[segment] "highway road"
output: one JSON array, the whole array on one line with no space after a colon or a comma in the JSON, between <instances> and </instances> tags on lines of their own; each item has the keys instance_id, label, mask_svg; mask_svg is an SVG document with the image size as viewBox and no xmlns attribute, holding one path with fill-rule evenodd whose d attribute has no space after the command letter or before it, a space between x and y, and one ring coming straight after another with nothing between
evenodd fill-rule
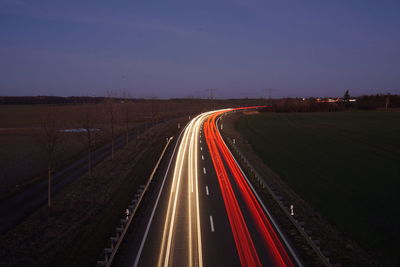
<instances>
[{"instance_id":1,"label":"highway road","mask_svg":"<svg viewBox=\"0 0 400 267\"><path fill-rule=\"evenodd\" d=\"M257 266L302 266L300 261L284 236L259 200L255 192L222 139L218 127L218 117L224 113L233 111L233 108L200 114L189 122L169 152L169 158L159 170L146 204L142 209L140 218L135 219L128 236L115 262L115 266Z\"/></svg>"}]
</instances>

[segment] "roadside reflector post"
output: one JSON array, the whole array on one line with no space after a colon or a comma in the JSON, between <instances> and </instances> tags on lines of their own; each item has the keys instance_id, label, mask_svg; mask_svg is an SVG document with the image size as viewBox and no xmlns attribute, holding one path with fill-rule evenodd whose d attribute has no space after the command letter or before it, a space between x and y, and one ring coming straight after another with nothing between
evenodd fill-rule
<instances>
[{"instance_id":1,"label":"roadside reflector post","mask_svg":"<svg viewBox=\"0 0 400 267\"><path fill-rule=\"evenodd\" d=\"M290 205L291 215L294 216L294 206L292 205Z\"/></svg>"},{"instance_id":2,"label":"roadside reflector post","mask_svg":"<svg viewBox=\"0 0 400 267\"><path fill-rule=\"evenodd\" d=\"M129 218L130 210L128 209L127 208L125 212L126 216L126 220L130 219Z\"/></svg>"},{"instance_id":3,"label":"roadside reflector post","mask_svg":"<svg viewBox=\"0 0 400 267\"><path fill-rule=\"evenodd\" d=\"M235 138L233 138L233 144L235 144Z\"/></svg>"}]
</instances>

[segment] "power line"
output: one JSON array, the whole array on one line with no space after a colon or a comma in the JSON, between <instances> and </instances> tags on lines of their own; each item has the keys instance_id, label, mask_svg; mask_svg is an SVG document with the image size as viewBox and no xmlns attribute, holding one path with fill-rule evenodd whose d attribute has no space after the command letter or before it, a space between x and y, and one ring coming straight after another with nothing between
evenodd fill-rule
<instances>
[{"instance_id":1,"label":"power line","mask_svg":"<svg viewBox=\"0 0 400 267\"><path fill-rule=\"evenodd\" d=\"M276 91L275 90L274 88L266 88L262 89L264 90L266 94L266 98L264 99L268 100L269 105L272 105L272 101L271 94L272 91Z\"/></svg>"},{"instance_id":2,"label":"power line","mask_svg":"<svg viewBox=\"0 0 400 267\"><path fill-rule=\"evenodd\" d=\"M215 88L208 88L205 90L209 92L209 99L212 100L213 100L214 96L214 92L218 90Z\"/></svg>"},{"instance_id":3,"label":"power line","mask_svg":"<svg viewBox=\"0 0 400 267\"><path fill-rule=\"evenodd\" d=\"M218 90L215 88L208 88L205 90L209 92L209 98L211 101L213 111L215 109L214 104L214 100L213 102L214 98L214 92Z\"/></svg>"}]
</instances>

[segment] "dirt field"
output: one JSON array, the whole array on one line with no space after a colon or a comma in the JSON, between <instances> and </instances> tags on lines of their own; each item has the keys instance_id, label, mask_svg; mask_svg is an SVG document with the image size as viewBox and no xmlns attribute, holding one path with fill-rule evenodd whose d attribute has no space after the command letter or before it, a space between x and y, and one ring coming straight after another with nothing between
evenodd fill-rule
<instances>
[{"instance_id":1,"label":"dirt field","mask_svg":"<svg viewBox=\"0 0 400 267\"><path fill-rule=\"evenodd\" d=\"M94 168L92 177L84 175L69 185L60 193L54 197L53 205L50 209L46 207L41 208L16 227L2 236L0 240L0 266L94 266L104 247L109 246L109 239L122 215L139 186L145 183L165 145L165 135L169 136L176 135L178 130L175 123L166 122L149 129L138 138L132 141L129 146L117 152L113 162L108 158Z\"/></svg>"},{"instance_id":2,"label":"dirt field","mask_svg":"<svg viewBox=\"0 0 400 267\"><path fill-rule=\"evenodd\" d=\"M47 161L46 144L43 132L43 124L50 121L59 129L70 129L85 128L88 124L86 120L90 120L90 127L98 130L95 137L95 147L110 141L111 132L110 109L109 102L100 104L70 105L0 105L0 197L15 191L27 184L46 178L47 168ZM115 135L125 133L127 121L130 129L141 123L156 121L170 117L184 116L201 112L208 107L209 103L189 100L175 101L168 101L155 100L149 101L144 100L128 102L117 102L112 104L115 131ZM86 134L77 132L60 132L56 148L54 160L55 170L59 169L69 164L75 159L86 152L87 145Z\"/></svg>"},{"instance_id":3,"label":"dirt field","mask_svg":"<svg viewBox=\"0 0 400 267\"><path fill-rule=\"evenodd\" d=\"M339 113L267 113L251 116L242 116L234 125L248 141L260 158L279 175L282 180L321 214L345 236L355 240L374 256L383 262L394 266L399 263L397 248L399 237L400 212L397 206L399 202L400 146L400 115L396 112L343 112Z\"/></svg>"}]
</instances>

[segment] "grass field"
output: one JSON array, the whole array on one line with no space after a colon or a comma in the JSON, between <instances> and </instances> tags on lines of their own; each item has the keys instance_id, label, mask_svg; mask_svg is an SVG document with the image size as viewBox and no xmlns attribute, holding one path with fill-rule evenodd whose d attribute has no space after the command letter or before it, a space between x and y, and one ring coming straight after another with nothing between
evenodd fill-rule
<instances>
[{"instance_id":1,"label":"grass field","mask_svg":"<svg viewBox=\"0 0 400 267\"><path fill-rule=\"evenodd\" d=\"M400 217L399 199L400 183L400 112L341 112L339 113L265 113L249 116L243 116L235 122L235 127L250 143L258 155L297 193L314 207L333 225L340 231L356 241L383 262L395 265L399 264L398 250Z\"/></svg>"}]
</instances>

